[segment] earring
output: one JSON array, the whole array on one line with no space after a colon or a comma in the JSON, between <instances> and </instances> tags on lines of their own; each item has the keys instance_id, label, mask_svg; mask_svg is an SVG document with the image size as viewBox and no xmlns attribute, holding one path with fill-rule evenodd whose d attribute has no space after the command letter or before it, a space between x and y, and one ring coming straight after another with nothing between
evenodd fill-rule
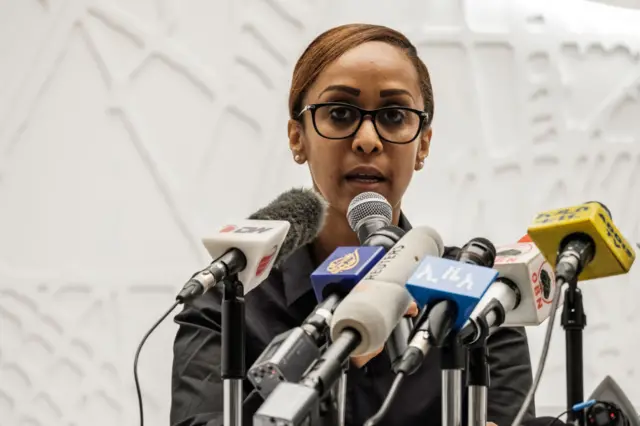
<instances>
[{"instance_id":1,"label":"earring","mask_svg":"<svg viewBox=\"0 0 640 426\"><path fill-rule=\"evenodd\" d=\"M302 158L301 157L299 154L296 154L294 157L294 161L298 162L296 163L301 163Z\"/></svg>"},{"instance_id":2,"label":"earring","mask_svg":"<svg viewBox=\"0 0 640 426\"><path fill-rule=\"evenodd\" d=\"M423 161L419 161L419 163L417 165L417 169L419 170L423 168L424 167L424 163Z\"/></svg>"}]
</instances>

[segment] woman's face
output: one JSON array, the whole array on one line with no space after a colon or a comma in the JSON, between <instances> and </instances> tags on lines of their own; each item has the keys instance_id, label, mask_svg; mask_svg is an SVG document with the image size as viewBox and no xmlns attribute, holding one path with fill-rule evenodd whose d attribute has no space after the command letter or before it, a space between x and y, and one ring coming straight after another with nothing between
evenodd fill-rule
<instances>
[{"instance_id":1,"label":"woman's face","mask_svg":"<svg viewBox=\"0 0 640 426\"><path fill-rule=\"evenodd\" d=\"M370 117L366 117L357 132L348 139L332 140L319 135L314 128L311 110L301 116L302 126L296 120L289 120L290 147L298 163L308 162L315 187L327 200L332 208L344 214L354 196L362 192L373 191L382 194L397 211L414 171L420 168L428 153L431 130L421 130L419 135L411 142L406 144L394 144L381 141ZM368 110L392 106L403 106L423 111L424 103L420 89L418 75L412 63L403 51L396 47L383 42L368 42L349 50L324 70L308 91L302 105L330 102L347 103ZM350 114L349 110L339 108L316 112L316 123L322 119L340 124ZM384 120L392 122L399 119L392 114L380 117L377 123L384 124Z\"/></svg>"}]
</instances>

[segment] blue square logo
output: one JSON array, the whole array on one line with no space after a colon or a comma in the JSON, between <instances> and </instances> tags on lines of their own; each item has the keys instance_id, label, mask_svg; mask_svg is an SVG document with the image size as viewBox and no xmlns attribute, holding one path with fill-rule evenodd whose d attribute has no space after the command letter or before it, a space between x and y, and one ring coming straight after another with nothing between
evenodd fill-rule
<instances>
[{"instance_id":1,"label":"blue square logo","mask_svg":"<svg viewBox=\"0 0 640 426\"><path fill-rule=\"evenodd\" d=\"M458 310L455 328L460 329L488 288L498 276L498 272L493 269L436 257L426 256L416 269L406 284L407 289L413 297L420 308L442 300L450 300L456 303Z\"/></svg>"},{"instance_id":2,"label":"blue square logo","mask_svg":"<svg viewBox=\"0 0 640 426\"><path fill-rule=\"evenodd\" d=\"M338 247L311 275L311 282L318 301L322 301L326 297L328 292L336 292L345 295L372 269L385 254L385 250L381 247L358 246L356 247Z\"/></svg>"}]
</instances>

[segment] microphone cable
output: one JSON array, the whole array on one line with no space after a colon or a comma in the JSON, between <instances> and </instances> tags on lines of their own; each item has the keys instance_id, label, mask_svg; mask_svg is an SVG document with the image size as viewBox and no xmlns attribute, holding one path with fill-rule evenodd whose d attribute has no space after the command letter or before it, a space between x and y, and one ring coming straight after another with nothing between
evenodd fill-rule
<instances>
[{"instance_id":1,"label":"microphone cable","mask_svg":"<svg viewBox=\"0 0 640 426\"><path fill-rule=\"evenodd\" d=\"M552 426L557 423L562 421L560 419L560 418L565 415L569 413L572 410L565 410L554 418L549 422L548 422L546 426Z\"/></svg>"},{"instance_id":2,"label":"microphone cable","mask_svg":"<svg viewBox=\"0 0 640 426\"><path fill-rule=\"evenodd\" d=\"M567 414L572 411L575 412L579 412L589 408L594 405L597 401L593 399L591 400L585 401L581 403L574 404L572 408L564 411L551 420L546 426L552 426L556 423L561 422L560 417Z\"/></svg>"},{"instance_id":3,"label":"microphone cable","mask_svg":"<svg viewBox=\"0 0 640 426\"><path fill-rule=\"evenodd\" d=\"M147 332L143 337L136 351L134 359L133 369L135 386L138 400L139 411L140 421L140 426L144 426L144 419L143 404L139 381L138 376L138 362L140 353L143 346L148 338L151 334L173 311L173 310L182 302L178 300L172 305L170 309L165 312L153 325Z\"/></svg>"},{"instance_id":4,"label":"microphone cable","mask_svg":"<svg viewBox=\"0 0 640 426\"><path fill-rule=\"evenodd\" d=\"M532 402L540 382L547 358L552 336L553 328L561 294L563 287L568 284L563 278L556 278L556 286L551 307L551 311L548 322L542 349L537 370L532 384L520 409L511 425L512 426L520 426L528 408Z\"/></svg>"},{"instance_id":5,"label":"microphone cable","mask_svg":"<svg viewBox=\"0 0 640 426\"><path fill-rule=\"evenodd\" d=\"M387 413L406 375L402 372L397 373L395 378L388 393L379 410L365 422L363 426L373 426L379 423L384 417Z\"/></svg>"}]
</instances>

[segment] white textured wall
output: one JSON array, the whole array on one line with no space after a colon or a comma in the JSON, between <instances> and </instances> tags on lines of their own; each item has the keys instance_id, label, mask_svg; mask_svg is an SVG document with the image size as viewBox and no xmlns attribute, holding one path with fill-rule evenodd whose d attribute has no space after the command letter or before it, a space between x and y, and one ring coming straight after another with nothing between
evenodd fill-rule
<instances>
[{"instance_id":1,"label":"white textured wall","mask_svg":"<svg viewBox=\"0 0 640 426\"><path fill-rule=\"evenodd\" d=\"M294 166L286 142L286 105L288 85L295 60L312 37L330 26L355 21L383 23L405 31L417 45L432 73L436 102L433 147L424 172L418 174L404 205L412 222L434 225L452 245L482 234L501 244L519 239L535 211L596 199L606 202L628 239L640 240L640 13L576 0L526 2L510 0L367 2L336 0L0 0L0 424L8 426L45 425L135 425L137 414L132 377L132 354L145 329L169 306L178 287L208 259L200 245L198 229L247 214L287 187L310 183L305 168ZM628 276L584 284L588 321L585 359L587 393L607 374L612 374L640 407L640 371L637 366L640 286L638 267ZM168 424L171 345L175 329L169 321L154 334L142 354L140 369L148 424ZM540 413L553 413L565 407L564 339L558 328L537 400ZM543 329L530 330L532 354L537 362ZM241 200L223 205L224 196Z\"/></svg>"}]
</instances>

